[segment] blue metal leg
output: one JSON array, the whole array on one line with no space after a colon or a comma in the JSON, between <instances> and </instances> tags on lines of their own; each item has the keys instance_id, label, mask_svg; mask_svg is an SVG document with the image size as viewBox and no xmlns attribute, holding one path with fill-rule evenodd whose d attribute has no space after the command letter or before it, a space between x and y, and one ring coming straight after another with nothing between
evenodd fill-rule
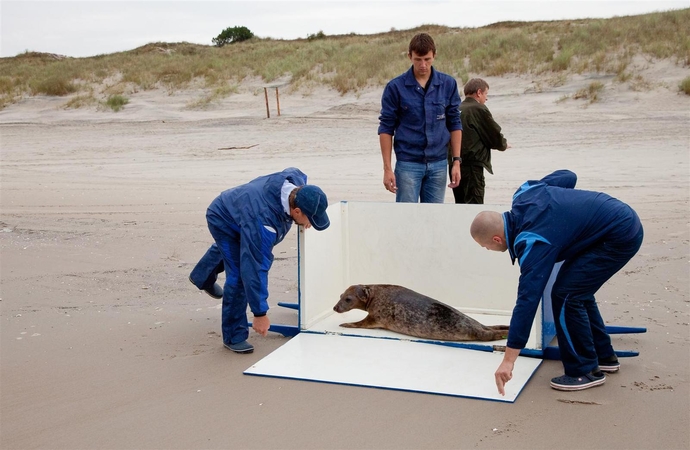
<instances>
[{"instance_id":1,"label":"blue metal leg","mask_svg":"<svg viewBox=\"0 0 690 450\"><path fill-rule=\"evenodd\" d=\"M621 357L634 357L639 356L639 352L635 351L628 351L624 350L622 351L615 351L616 356Z\"/></svg>"},{"instance_id":2,"label":"blue metal leg","mask_svg":"<svg viewBox=\"0 0 690 450\"><path fill-rule=\"evenodd\" d=\"M293 303L277 302L278 306L279 306L291 309L298 310L299 308L299 304L297 303Z\"/></svg>"},{"instance_id":3,"label":"blue metal leg","mask_svg":"<svg viewBox=\"0 0 690 450\"><path fill-rule=\"evenodd\" d=\"M275 332L281 334L286 337L292 337L296 336L299 332L299 327L295 326L275 324L271 324L268 331ZM252 328L252 322L248 323L248 327Z\"/></svg>"},{"instance_id":4,"label":"blue metal leg","mask_svg":"<svg viewBox=\"0 0 690 450\"><path fill-rule=\"evenodd\" d=\"M606 326L606 332L609 334L625 334L640 333L644 333L648 330L643 327L634 327L612 326Z\"/></svg>"},{"instance_id":5,"label":"blue metal leg","mask_svg":"<svg viewBox=\"0 0 690 450\"><path fill-rule=\"evenodd\" d=\"M279 333L286 337L292 337L296 336L299 332L299 328L297 326L281 325L272 325L269 327L269 331Z\"/></svg>"},{"instance_id":6,"label":"blue metal leg","mask_svg":"<svg viewBox=\"0 0 690 450\"><path fill-rule=\"evenodd\" d=\"M556 360L560 360L560 353L558 347L554 346L550 346L545 348L542 352L530 350L523 350L521 353L522 356L541 357L544 359ZM644 333L648 330L643 327L606 326L606 332L610 334L623 334ZM634 357L639 355L639 352L635 351L621 350L614 353L619 357Z\"/></svg>"},{"instance_id":7,"label":"blue metal leg","mask_svg":"<svg viewBox=\"0 0 690 450\"><path fill-rule=\"evenodd\" d=\"M558 347L551 346L545 348L542 355L543 359L556 360L560 360L560 353ZM635 351L623 350L615 351L616 356L621 357L634 357L639 356L639 352ZM534 354L524 354L521 352L521 356L538 356Z\"/></svg>"}]
</instances>

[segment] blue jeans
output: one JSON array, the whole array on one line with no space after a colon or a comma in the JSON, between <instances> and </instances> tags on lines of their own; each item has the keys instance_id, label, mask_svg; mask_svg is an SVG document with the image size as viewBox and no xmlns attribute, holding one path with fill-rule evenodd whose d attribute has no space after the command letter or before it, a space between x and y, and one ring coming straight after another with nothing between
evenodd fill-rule
<instances>
[{"instance_id":1,"label":"blue jeans","mask_svg":"<svg viewBox=\"0 0 690 450\"><path fill-rule=\"evenodd\" d=\"M565 261L553 286L551 296L558 343L562 361L566 375L576 377L584 375L597 368L599 359L605 359L615 354L604 322L598 309L594 295L604 283L623 267L639 251L643 238L643 231L641 227L636 236L626 242L601 242L583 252L575 258Z\"/></svg>"},{"instance_id":2,"label":"blue jeans","mask_svg":"<svg viewBox=\"0 0 690 450\"><path fill-rule=\"evenodd\" d=\"M396 161L395 170L396 184L397 188L396 197L396 202L420 203L444 203L447 178L446 172L448 166L447 161L445 159L431 163L417 163L402 161Z\"/></svg>"}]
</instances>

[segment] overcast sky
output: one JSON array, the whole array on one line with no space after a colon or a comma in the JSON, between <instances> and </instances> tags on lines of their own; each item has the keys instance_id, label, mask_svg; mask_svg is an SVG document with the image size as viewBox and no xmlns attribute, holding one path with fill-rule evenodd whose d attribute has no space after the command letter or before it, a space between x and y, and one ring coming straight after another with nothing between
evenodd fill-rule
<instances>
[{"instance_id":1,"label":"overcast sky","mask_svg":"<svg viewBox=\"0 0 690 450\"><path fill-rule=\"evenodd\" d=\"M516 0L500 1L489 0L421 1L396 0L374 1L331 1L327 0L299 1L232 0L220 1L99 1L13 1L1 0L0 5L0 57L14 56L27 50L81 57L130 50L151 42L187 42L212 45L211 39L227 27L246 26L257 36L284 39L304 38L321 30L328 35L349 33L368 34L388 31L392 28L407 29L426 24L435 24L453 27L476 27L507 20L524 21L596 18L630 15L690 7L690 0L676 1L622 1L549 0L533 1Z\"/></svg>"}]
</instances>

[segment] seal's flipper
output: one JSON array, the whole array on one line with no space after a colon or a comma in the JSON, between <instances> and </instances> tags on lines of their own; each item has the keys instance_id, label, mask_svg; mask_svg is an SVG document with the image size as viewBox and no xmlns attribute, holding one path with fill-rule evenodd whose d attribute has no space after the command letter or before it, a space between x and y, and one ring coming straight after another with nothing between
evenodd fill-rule
<instances>
[{"instance_id":1,"label":"seal's flipper","mask_svg":"<svg viewBox=\"0 0 690 450\"><path fill-rule=\"evenodd\" d=\"M380 324L374 319L370 315L366 315L368 316L358 322L346 323L340 324L341 327L352 328L382 328Z\"/></svg>"}]
</instances>

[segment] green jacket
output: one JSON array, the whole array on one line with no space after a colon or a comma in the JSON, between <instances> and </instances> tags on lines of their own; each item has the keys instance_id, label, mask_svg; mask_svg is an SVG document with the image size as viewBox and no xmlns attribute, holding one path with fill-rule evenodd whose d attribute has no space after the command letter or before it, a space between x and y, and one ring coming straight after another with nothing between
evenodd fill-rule
<instances>
[{"instance_id":1,"label":"green jacket","mask_svg":"<svg viewBox=\"0 0 690 450\"><path fill-rule=\"evenodd\" d=\"M493 174L491 162L491 149L503 151L507 149L507 142L501 132L501 128L494 120L488 108L471 97L465 97L460 106L462 126L463 127L461 151L462 165L482 165L489 173ZM449 147L449 163L452 156Z\"/></svg>"}]
</instances>

